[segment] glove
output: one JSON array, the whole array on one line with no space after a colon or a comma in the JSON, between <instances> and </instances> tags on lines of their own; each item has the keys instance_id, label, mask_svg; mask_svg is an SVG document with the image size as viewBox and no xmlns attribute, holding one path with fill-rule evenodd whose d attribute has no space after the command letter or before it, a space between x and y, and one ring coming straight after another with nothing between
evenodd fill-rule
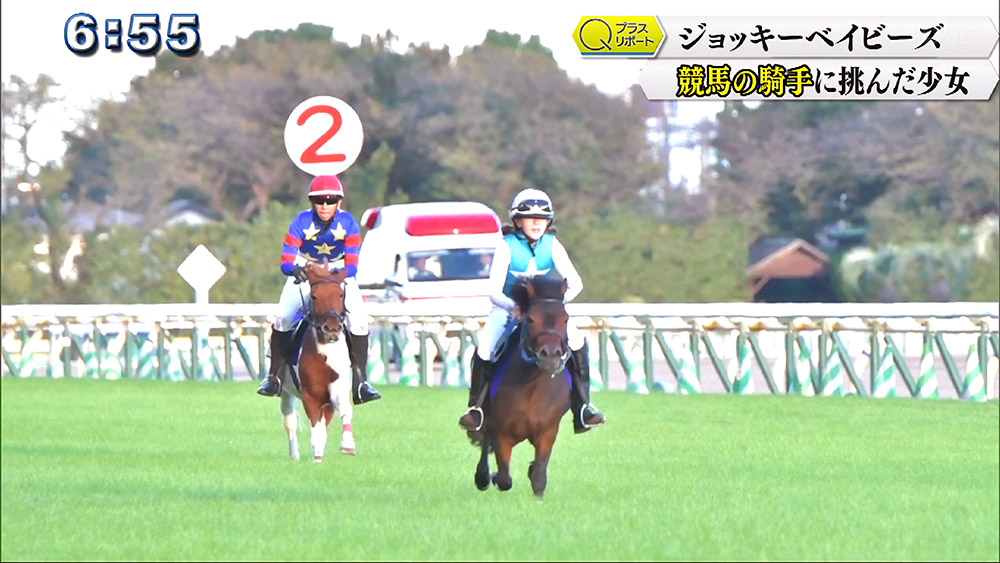
<instances>
[{"instance_id":1,"label":"glove","mask_svg":"<svg viewBox=\"0 0 1000 563\"><path fill-rule=\"evenodd\" d=\"M306 282L307 278L306 271L304 267L300 265L294 265L291 276L296 280L295 282L296 284Z\"/></svg>"}]
</instances>

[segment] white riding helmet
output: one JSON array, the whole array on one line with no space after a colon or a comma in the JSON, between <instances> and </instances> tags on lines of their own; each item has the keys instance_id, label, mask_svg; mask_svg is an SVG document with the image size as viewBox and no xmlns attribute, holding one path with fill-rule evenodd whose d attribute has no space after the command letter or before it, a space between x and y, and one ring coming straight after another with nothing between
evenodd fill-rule
<instances>
[{"instance_id":1,"label":"white riding helmet","mask_svg":"<svg viewBox=\"0 0 1000 563\"><path fill-rule=\"evenodd\" d=\"M511 220L519 217L524 218L542 218L552 220L554 217L554 212L551 200L547 194L541 190L530 188L526 188L519 192L513 199L509 212L509 216Z\"/></svg>"}]
</instances>

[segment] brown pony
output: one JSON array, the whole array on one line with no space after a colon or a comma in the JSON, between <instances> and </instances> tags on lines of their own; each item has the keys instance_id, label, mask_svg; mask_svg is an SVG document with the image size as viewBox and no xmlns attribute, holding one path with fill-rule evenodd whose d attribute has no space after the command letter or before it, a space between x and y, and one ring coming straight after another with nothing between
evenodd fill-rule
<instances>
[{"instance_id":1,"label":"brown pony","mask_svg":"<svg viewBox=\"0 0 1000 563\"><path fill-rule=\"evenodd\" d=\"M469 433L471 440L482 448L474 482L479 490L486 490L491 480L502 492L512 488L510 464L513 447L526 439L535 447L535 457L527 470L534 494L541 499L547 484L547 467L563 416L569 410L571 384L565 365L570 353L567 338L568 315L565 309L564 298L567 286L565 281L541 276L523 278L514 289L513 298L521 312L521 322L512 334L496 365L487 397L483 404L484 422L479 432ZM490 450L494 451L498 472L490 477L489 456Z\"/></svg>"},{"instance_id":2,"label":"brown pony","mask_svg":"<svg viewBox=\"0 0 1000 563\"><path fill-rule=\"evenodd\" d=\"M289 361L287 368L291 370L293 385L283 385L281 393L281 411L284 416L283 424L289 439L289 456L295 460L299 459L297 428L296 400L300 399L310 422L314 461L322 461L327 440L328 428L336 409L340 411L343 427L340 452L353 455L357 452L352 427L353 407L350 397L350 376L343 379L339 375L352 373L345 337L341 338L346 310L344 299L344 284L346 269L329 270L326 264L308 263L305 268L310 288L310 301L306 306L305 328L296 369Z\"/></svg>"}]
</instances>

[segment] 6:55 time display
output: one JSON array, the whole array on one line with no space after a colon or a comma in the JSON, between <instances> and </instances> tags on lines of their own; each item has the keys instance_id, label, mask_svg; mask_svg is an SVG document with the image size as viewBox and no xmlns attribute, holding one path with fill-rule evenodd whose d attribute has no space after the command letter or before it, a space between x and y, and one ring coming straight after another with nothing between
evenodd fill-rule
<instances>
[{"instance_id":1,"label":"6:55 time display","mask_svg":"<svg viewBox=\"0 0 1000 563\"><path fill-rule=\"evenodd\" d=\"M163 42L160 33L160 15L153 13L133 13L129 21L126 44L134 53L144 56L155 56L159 51ZM164 44L177 56L191 56L197 53L200 48L199 15L189 14L170 14L166 32L167 38ZM69 50L78 55L85 56L93 54L100 46L98 22L90 13L81 12L73 15L65 22L64 39ZM109 18L104 20L105 49L112 51L119 51L123 49L122 40L124 31L121 19Z\"/></svg>"}]
</instances>

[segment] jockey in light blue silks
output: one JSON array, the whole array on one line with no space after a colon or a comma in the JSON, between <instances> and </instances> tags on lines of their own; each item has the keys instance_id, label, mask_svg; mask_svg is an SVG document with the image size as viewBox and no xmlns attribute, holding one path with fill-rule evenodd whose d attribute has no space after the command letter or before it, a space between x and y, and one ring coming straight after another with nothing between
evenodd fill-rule
<instances>
[{"instance_id":1,"label":"jockey in light blue silks","mask_svg":"<svg viewBox=\"0 0 1000 563\"><path fill-rule=\"evenodd\" d=\"M358 258L361 241L360 229L354 217L341 207L344 196L344 189L339 179L332 175L320 175L312 181L309 194L311 209L304 210L293 219L284 240L281 261L281 271L287 278L279 298L277 318L272 328L271 339L271 363L269 375L257 390L260 395L275 396L280 393L286 360L286 353L291 343L294 319L311 297L304 266L309 261L326 260L333 264L339 264L346 268L345 299L348 335L347 343L352 367L352 400L355 405L378 399L380 395L367 381L368 319L356 280Z\"/></svg>"},{"instance_id":2,"label":"jockey in light blue silks","mask_svg":"<svg viewBox=\"0 0 1000 563\"><path fill-rule=\"evenodd\" d=\"M505 227L505 235L495 248L489 278L492 289L490 297L492 306L479 339L478 353L473 357L468 411L459 420L460 426L470 431L479 430L483 422L483 414L479 401L483 390L489 383L492 367L491 358L510 318L519 315L512 297L512 290L519 276L557 273L565 279L568 287L563 300L568 303L583 290L582 280L563 246L549 230L554 218L553 206L547 194L537 189L527 188L518 193L511 204L509 216L514 225ZM581 433L605 423L605 416L589 403L589 354L587 342L582 332L571 321L567 326L568 343L572 353L568 365L574 388L570 394L575 433Z\"/></svg>"}]
</instances>

